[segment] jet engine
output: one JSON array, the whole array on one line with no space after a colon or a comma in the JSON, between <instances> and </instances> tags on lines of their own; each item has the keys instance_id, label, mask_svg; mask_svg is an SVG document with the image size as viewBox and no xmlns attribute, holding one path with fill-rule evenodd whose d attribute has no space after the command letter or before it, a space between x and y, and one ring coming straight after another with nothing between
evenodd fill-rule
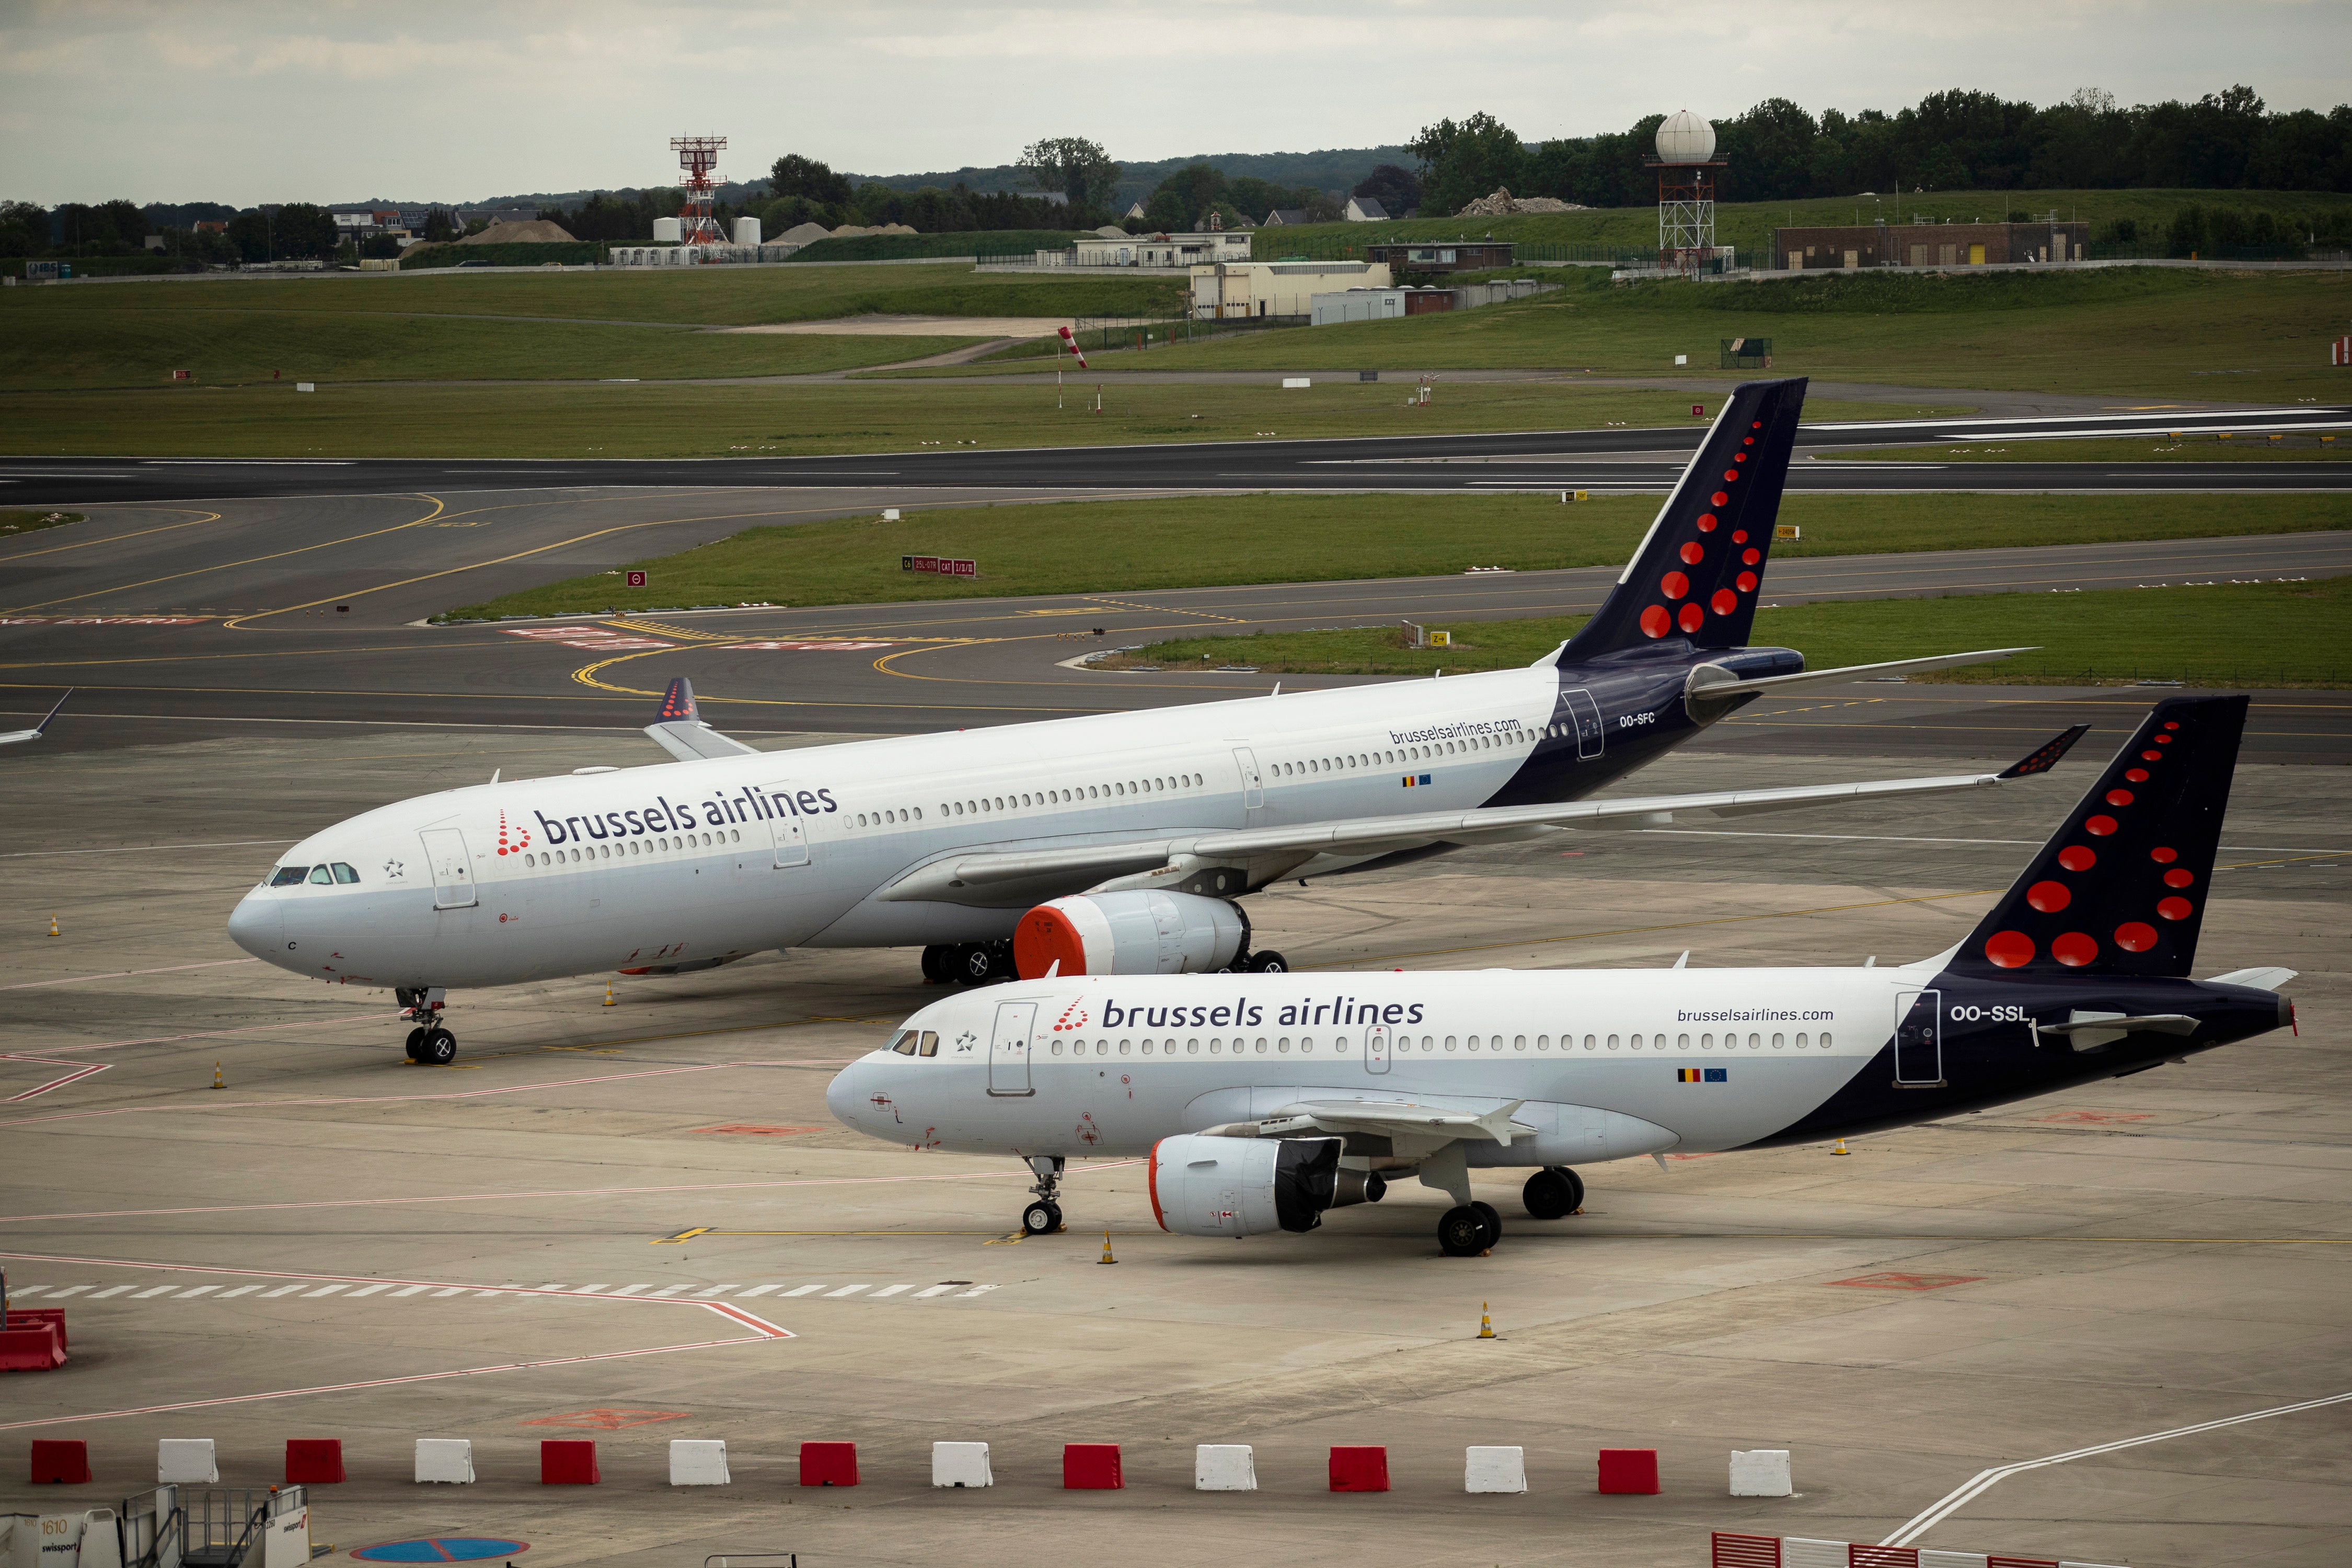
<instances>
[{"instance_id":1,"label":"jet engine","mask_svg":"<svg viewBox=\"0 0 2352 1568\"><path fill-rule=\"evenodd\" d=\"M1227 900L1185 893L1138 889L1066 897L1034 907L1019 920L1013 942L1015 966L1021 979L1041 979L1057 961L1061 975L1147 974L1213 972L1230 964L1246 946L1250 927L1238 908Z\"/></svg>"},{"instance_id":2,"label":"jet engine","mask_svg":"<svg viewBox=\"0 0 2352 1568\"><path fill-rule=\"evenodd\" d=\"M1161 1140L1151 1152L1148 1184L1156 1218L1164 1230L1185 1235L1241 1237L1283 1231L1303 1233L1318 1226L1326 1209L1380 1199L1385 1184L1377 1173L1340 1167L1342 1140L1336 1138L1254 1139L1187 1133Z\"/></svg>"}]
</instances>

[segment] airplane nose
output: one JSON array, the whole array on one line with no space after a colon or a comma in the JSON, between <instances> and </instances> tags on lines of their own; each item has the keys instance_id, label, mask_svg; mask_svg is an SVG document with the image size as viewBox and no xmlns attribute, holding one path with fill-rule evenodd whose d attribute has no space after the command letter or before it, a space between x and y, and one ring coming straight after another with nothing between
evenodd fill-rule
<instances>
[{"instance_id":1,"label":"airplane nose","mask_svg":"<svg viewBox=\"0 0 2352 1568\"><path fill-rule=\"evenodd\" d=\"M283 936L283 903L277 900L248 896L236 906L227 923L228 935L240 948L256 957L275 963L282 956Z\"/></svg>"},{"instance_id":2,"label":"airplane nose","mask_svg":"<svg viewBox=\"0 0 2352 1568\"><path fill-rule=\"evenodd\" d=\"M862 1129L862 1121L856 1113L865 1100L860 1082L866 1075L862 1062L845 1068L835 1076L827 1088L825 1100L828 1110L843 1124L855 1129Z\"/></svg>"}]
</instances>

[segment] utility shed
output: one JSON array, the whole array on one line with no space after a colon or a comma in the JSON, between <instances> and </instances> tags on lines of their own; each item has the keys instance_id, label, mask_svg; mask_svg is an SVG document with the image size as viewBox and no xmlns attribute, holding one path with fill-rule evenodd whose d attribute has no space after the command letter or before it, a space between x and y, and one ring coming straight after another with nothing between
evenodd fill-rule
<instances>
[{"instance_id":1,"label":"utility shed","mask_svg":"<svg viewBox=\"0 0 2352 1568\"><path fill-rule=\"evenodd\" d=\"M1928 268L2086 260L2090 225L2084 222L1896 224L1775 228L1772 261L1786 270L1805 270L1886 267Z\"/></svg>"},{"instance_id":2,"label":"utility shed","mask_svg":"<svg viewBox=\"0 0 2352 1568\"><path fill-rule=\"evenodd\" d=\"M1197 320L1309 316L1314 297L1321 292L1355 288L1386 289L1393 279L1388 266L1360 261L1296 260L1269 262L1227 262L1192 268L1192 317Z\"/></svg>"}]
</instances>

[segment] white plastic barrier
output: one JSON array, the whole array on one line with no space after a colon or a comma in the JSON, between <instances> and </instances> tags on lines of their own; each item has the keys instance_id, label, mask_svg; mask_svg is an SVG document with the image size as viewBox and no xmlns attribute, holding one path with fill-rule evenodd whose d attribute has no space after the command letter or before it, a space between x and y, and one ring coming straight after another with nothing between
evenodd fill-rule
<instances>
[{"instance_id":1,"label":"white plastic barrier","mask_svg":"<svg viewBox=\"0 0 2352 1568\"><path fill-rule=\"evenodd\" d=\"M1988 1554L1972 1552L1922 1549L1918 1555L1919 1568L1988 1568Z\"/></svg>"},{"instance_id":2,"label":"white plastic barrier","mask_svg":"<svg viewBox=\"0 0 2352 1568\"><path fill-rule=\"evenodd\" d=\"M472 1484L476 1479L471 1458L471 1445L468 1439L420 1438L415 1440L415 1479L417 1483L446 1483Z\"/></svg>"},{"instance_id":3,"label":"white plastic barrier","mask_svg":"<svg viewBox=\"0 0 2352 1568\"><path fill-rule=\"evenodd\" d=\"M977 1488L992 1486L989 1446L983 1442L934 1442L932 1458L932 1485L939 1488Z\"/></svg>"},{"instance_id":4,"label":"white plastic barrier","mask_svg":"<svg viewBox=\"0 0 2352 1568\"><path fill-rule=\"evenodd\" d=\"M1257 1488L1254 1467L1254 1449L1249 1446L1198 1445L1196 1448L1195 1489L1215 1491L1255 1491Z\"/></svg>"},{"instance_id":5,"label":"white plastic barrier","mask_svg":"<svg viewBox=\"0 0 2352 1568\"><path fill-rule=\"evenodd\" d=\"M1525 1493L1528 1489L1524 1463L1524 1449L1517 1447L1469 1447L1465 1453L1465 1491L1469 1493Z\"/></svg>"},{"instance_id":6,"label":"white plastic barrier","mask_svg":"<svg viewBox=\"0 0 2352 1568\"><path fill-rule=\"evenodd\" d=\"M215 1461L215 1440L207 1438L159 1439L157 1466L159 1484L217 1484L219 1479Z\"/></svg>"},{"instance_id":7,"label":"white plastic barrier","mask_svg":"<svg viewBox=\"0 0 2352 1568\"><path fill-rule=\"evenodd\" d=\"M672 1440L669 1445L669 1479L671 1486L702 1486L727 1485L730 1483L724 1440Z\"/></svg>"},{"instance_id":8,"label":"white plastic barrier","mask_svg":"<svg viewBox=\"0 0 2352 1568\"><path fill-rule=\"evenodd\" d=\"M1848 1542L1783 1537L1781 1541L1781 1568L1849 1568Z\"/></svg>"},{"instance_id":9,"label":"white plastic barrier","mask_svg":"<svg viewBox=\"0 0 2352 1568\"><path fill-rule=\"evenodd\" d=\"M1792 1495L1790 1453L1787 1450L1731 1451L1729 1473L1729 1495L1733 1497L1783 1498Z\"/></svg>"}]
</instances>

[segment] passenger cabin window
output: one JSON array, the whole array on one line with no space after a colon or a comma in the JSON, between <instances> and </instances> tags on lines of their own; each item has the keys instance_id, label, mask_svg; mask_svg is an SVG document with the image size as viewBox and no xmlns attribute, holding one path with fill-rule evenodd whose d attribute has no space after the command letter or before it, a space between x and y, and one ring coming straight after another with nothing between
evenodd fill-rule
<instances>
[{"instance_id":1,"label":"passenger cabin window","mask_svg":"<svg viewBox=\"0 0 2352 1568\"><path fill-rule=\"evenodd\" d=\"M334 863L332 867L334 879L338 884L352 885L359 883L361 879L356 868L346 863Z\"/></svg>"},{"instance_id":2,"label":"passenger cabin window","mask_svg":"<svg viewBox=\"0 0 2352 1568\"><path fill-rule=\"evenodd\" d=\"M269 880L268 886L280 887L300 884L308 876L310 868L307 867L286 866L278 868Z\"/></svg>"}]
</instances>

